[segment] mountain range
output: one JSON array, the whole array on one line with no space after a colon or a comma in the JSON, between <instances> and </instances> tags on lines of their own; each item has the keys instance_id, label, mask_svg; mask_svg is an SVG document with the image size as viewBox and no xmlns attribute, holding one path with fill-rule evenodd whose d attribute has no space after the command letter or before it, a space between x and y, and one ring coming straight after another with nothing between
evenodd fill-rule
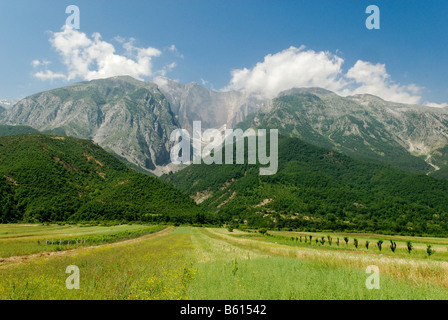
<instances>
[{"instance_id":1,"label":"mountain range","mask_svg":"<svg viewBox=\"0 0 448 320\"><path fill-rule=\"evenodd\" d=\"M170 140L170 133L177 128L184 128L191 132L193 121L202 121L202 129L213 128L276 128L282 135L299 138L314 145L341 152L352 157L377 161L411 172L429 174L442 178L448 178L448 108L437 108L389 102L369 94L343 97L322 88L298 88L285 91L273 99L263 100L249 94L237 91L224 92L209 90L195 83L184 84L165 78L158 78L151 82L140 81L127 76L78 83L33 95L19 101L13 107L0 112L0 124L30 126L42 132L62 134L95 141L105 149L139 170L159 176L172 170L177 170L170 162L169 152L173 144Z\"/></svg>"},{"instance_id":2,"label":"mountain range","mask_svg":"<svg viewBox=\"0 0 448 320\"><path fill-rule=\"evenodd\" d=\"M305 141L318 146L338 151L355 158L369 159L382 162L409 171L418 173L437 174L440 169L446 167L448 163L445 149L448 144L448 108L435 108L389 102L385 101L378 97L366 94L346 97L339 96L332 92L320 88L290 89L281 93L278 97L265 104L260 110L238 126L242 128L254 127L263 128L277 128L281 134L292 137L298 137Z\"/></svg>"}]
</instances>

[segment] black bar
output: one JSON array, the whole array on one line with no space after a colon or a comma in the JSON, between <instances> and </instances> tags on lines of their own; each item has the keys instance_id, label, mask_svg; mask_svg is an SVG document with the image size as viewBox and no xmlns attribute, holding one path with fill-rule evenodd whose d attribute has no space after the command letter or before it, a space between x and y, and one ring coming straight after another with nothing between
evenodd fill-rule
<instances>
[{"instance_id":1,"label":"black bar","mask_svg":"<svg viewBox=\"0 0 448 320\"><path fill-rule=\"evenodd\" d=\"M433 315L439 307L442 312L448 305L448 301L332 301L320 301L248 300L219 300L143 301L50 301L0 301L0 309L4 315L10 310L11 314L36 316L40 314L47 316L49 315L59 319L68 315L82 318L96 316L102 319L108 318L117 319L122 318L127 320L137 315L142 319L256 319L309 319L339 316L345 318L362 318L371 317L398 316L402 318L408 314L411 315L420 310L424 310L429 307Z\"/></svg>"}]
</instances>

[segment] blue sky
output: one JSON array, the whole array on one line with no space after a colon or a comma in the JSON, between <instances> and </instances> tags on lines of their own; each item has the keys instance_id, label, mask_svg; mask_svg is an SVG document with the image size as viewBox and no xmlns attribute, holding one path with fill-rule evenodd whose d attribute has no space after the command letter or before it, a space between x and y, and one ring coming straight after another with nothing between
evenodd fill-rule
<instances>
[{"instance_id":1,"label":"blue sky","mask_svg":"<svg viewBox=\"0 0 448 320\"><path fill-rule=\"evenodd\" d=\"M41 91L124 70L106 62L120 57L141 79L150 80L161 75L187 83L193 81L216 90L231 89L276 93L291 86L321 86L345 95L365 92L379 95L388 100L407 102L442 104L448 102L448 1L439 0L426 1L398 0L378 1L370 0L310 1L290 0L165 0L161 1L137 0L84 1L38 0L0 0L0 99L16 99ZM112 46L115 51L113 57L106 52L95 53L87 73L80 64L74 72L72 63L80 60L68 51L78 47L57 43L59 38L78 39L82 36L91 41L91 48L107 51ZM62 29L68 16L64 11L71 4L80 8L80 29L71 34L63 33ZM370 5L377 5L380 10L380 30L369 30L365 27L366 9ZM100 33L101 39L94 40L93 33ZM100 70L102 62L107 64L104 70ZM295 71L287 75L282 70ZM138 55L145 56L139 61Z\"/></svg>"}]
</instances>

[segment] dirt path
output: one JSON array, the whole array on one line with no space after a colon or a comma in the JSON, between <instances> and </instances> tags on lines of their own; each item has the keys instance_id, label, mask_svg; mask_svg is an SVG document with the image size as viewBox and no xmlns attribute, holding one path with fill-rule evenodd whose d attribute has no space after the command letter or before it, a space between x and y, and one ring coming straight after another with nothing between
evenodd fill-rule
<instances>
[{"instance_id":1,"label":"dirt path","mask_svg":"<svg viewBox=\"0 0 448 320\"><path fill-rule=\"evenodd\" d=\"M145 240L162 236L166 235L172 232L176 228L172 227L168 227L159 231L139 237L132 239L120 241L112 243L98 245L94 246L90 246L82 247L60 251L41 252L39 253L21 256L16 256L4 258L0 258L0 268L8 267L14 265L34 259L38 258L54 256L60 256L74 254L79 252L83 250L87 250L95 248L105 247L107 246L111 247L133 243L139 242Z\"/></svg>"}]
</instances>

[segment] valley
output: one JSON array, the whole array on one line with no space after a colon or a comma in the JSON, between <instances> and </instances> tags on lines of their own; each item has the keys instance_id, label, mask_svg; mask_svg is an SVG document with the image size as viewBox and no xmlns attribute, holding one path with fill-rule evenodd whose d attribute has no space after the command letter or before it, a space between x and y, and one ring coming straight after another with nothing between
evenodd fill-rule
<instances>
[{"instance_id":1,"label":"valley","mask_svg":"<svg viewBox=\"0 0 448 320\"><path fill-rule=\"evenodd\" d=\"M413 300L441 300L441 315L448 299L448 64L448 1L372 1L348 0L220 1L200 0L140 1L87 1L18 0L0 2L0 209L0 304L3 315L57 317L68 315L93 318L137 317L239 319L256 316L271 319L376 315L401 319L421 305ZM432 303L419 309L435 312Z\"/></svg>"},{"instance_id":2,"label":"valley","mask_svg":"<svg viewBox=\"0 0 448 320\"><path fill-rule=\"evenodd\" d=\"M168 79L152 83L124 76L72 84L28 97L0 112L0 299L7 300L287 300L333 300L448 299L448 234L447 165L446 110L392 103L369 95L342 97L321 88L293 89L282 93L272 100L262 100L236 92L213 92L195 84L183 85ZM210 163L211 153L199 163L179 166L169 162L171 133L185 127L195 147L200 133L189 127L196 119L222 133L226 129L279 130L278 140L250 145L247 136L244 140L244 155L238 162L233 151L233 162ZM265 154L272 142L277 148L274 175L260 175L267 163L247 159L254 154ZM66 290L67 266L76 266L81 274L80 289ZM367 288L368 275L380 277L380 290ZM224 144L212 152L215 160L235 145ZM209 103L215 109L209 114L202 112Z\"/></svg>"}]
</instances>

